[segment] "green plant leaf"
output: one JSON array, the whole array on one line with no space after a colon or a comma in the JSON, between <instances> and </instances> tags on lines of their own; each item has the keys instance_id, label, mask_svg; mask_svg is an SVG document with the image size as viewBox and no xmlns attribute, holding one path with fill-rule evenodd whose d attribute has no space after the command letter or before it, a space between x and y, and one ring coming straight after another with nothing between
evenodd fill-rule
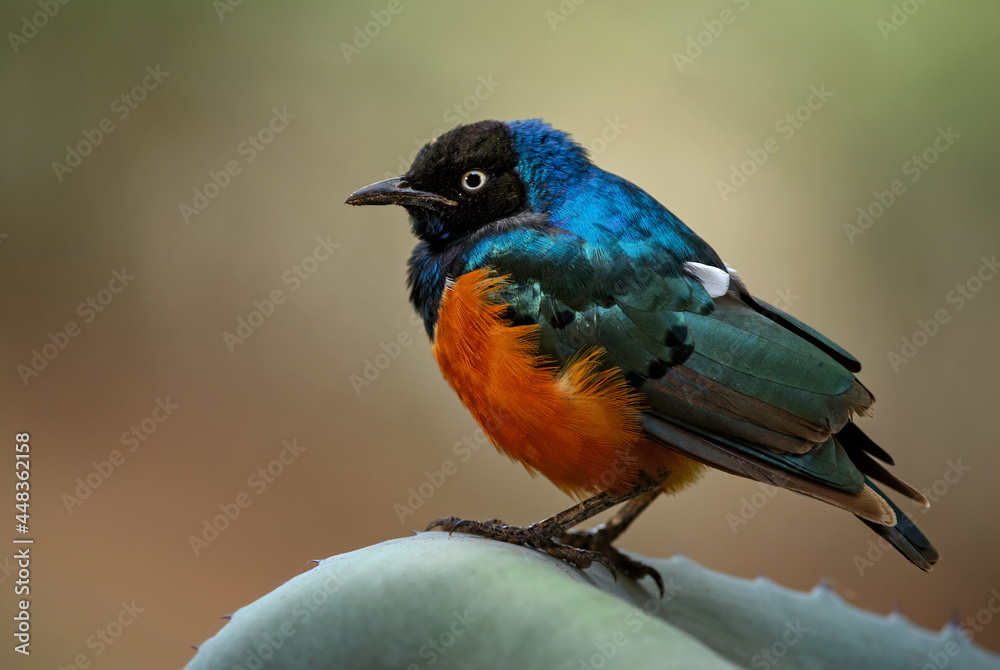
<instances>
[{"instance_id":1,"label":"green plant leaf","mask_svg":"<svg viewBox=\"0 0 1000 670\"><path fill-rule=\"evenodd\" d=\"M1000 668L1000 659L973 644L953 626L936 633L915 626L901 616L882 617L853 607L822 586L806 594L789 590L763 579L749 581L715 573L679 556L665 561L638 557L661 573L666 587L662 600L649 578L639 583L621 576L616 583L601 565L581 571L542 552L465 535L433 532L391 541L330 558L235 613L229 623L201 646L188 668L238 670L320 668L490 668L592 670L619 668L853 668Z\"/></svg>"}]
</instances>

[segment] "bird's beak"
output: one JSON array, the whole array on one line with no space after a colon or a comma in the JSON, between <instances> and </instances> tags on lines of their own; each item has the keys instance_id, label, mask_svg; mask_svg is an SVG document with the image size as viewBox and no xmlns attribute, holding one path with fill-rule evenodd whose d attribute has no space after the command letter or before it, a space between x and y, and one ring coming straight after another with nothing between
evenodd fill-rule
<instances>
[{"instance_id":1,"label":"bird's beak","mask_svg":"<svg viewBox=\"0 0 1000 670\"><path fill-rule=\"evenodd\" d=\"M456 206L457 202L436 194L412 189L404 177L398 177L377 182L360 189L349 196L345 203L356 206L367 205L387 205L391 204L416 206L434 209L443 206Z\"/></svg>"}]
</instances>

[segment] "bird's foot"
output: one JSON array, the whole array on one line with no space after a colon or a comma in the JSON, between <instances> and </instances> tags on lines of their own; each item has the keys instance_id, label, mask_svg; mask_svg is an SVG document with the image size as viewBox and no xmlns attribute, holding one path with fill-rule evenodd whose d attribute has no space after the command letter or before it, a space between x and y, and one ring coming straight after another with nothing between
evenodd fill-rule
<instances>
[{"instance_id":1,"label":"bird's foot","mask_svg":"<svg viewBox=\"0 0 1000 670\"><path fill-rule=\"evenodd\" d=\"M458 532L467 533L510 544L532 547L543 550L554 557L568 562L581 569L586 569L596 562L606 567L613 577L617 578L615 561L604 553L582 546L573 546L557 541L556 537L566 537L570 535L562 528L548 525L543 522L526 527L508 526L498 519L489 519L485 521L473 521L461 519L457 517L446 517L434 520L427 526L426 531L441 530L449 533Z\"/></svg>"},{"instance_id":2,"label":"bird's foot","mask_svg":"<svg viewBox=\"0 0 1000 670\"><path fill-rule=\"evenodd\" d=\"M624 554L611 544L618 534L614 528L600 526L596 528L579 531L568 531L562 534L559 540L562 545L573 547L602 555L607 560L613 563L617 570L636 581L646 576L650 576L657 585L661 599L665 593L664 581L658 571Z\"/></svg>"}]
</instances>

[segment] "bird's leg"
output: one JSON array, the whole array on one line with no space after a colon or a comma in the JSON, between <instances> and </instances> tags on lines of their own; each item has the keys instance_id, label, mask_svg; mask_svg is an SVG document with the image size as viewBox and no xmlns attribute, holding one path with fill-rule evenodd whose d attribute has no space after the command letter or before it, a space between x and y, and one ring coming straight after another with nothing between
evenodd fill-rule
<instances>
[{"instance_id":1,"label":"bird's leg","mask_svg":"<svg viewBox=\"0 0 1000 670\"><path fill-rule=\"evenodd\" d=\"M585 546L570 546L555 539L566 537L569 529L616 505L634 498L650 496L660 485L647 483L623 493L602 492L560 513L525 528L505 525L496 518L482 522L465 520L455 517L440 518L431 522L426 530L439 529L450 533L457 531L473 534L508 543L541 549L553 556L570 562L583 570L596 561L608 568L612 575L616 575L616 564L632 570L633 566L629 562L637 564L610 547L610 542L620 531L598 546L605 550L595 550ZM648 501L629 514L625 527L650 502ZM645 570L642 574L651 574L662 588L662 581L654 571L642 565ZM630 504L622 513L632 509ZM608 548L615 553L609 555Z\"/></svg>"},{"instance_id":2,"label":"bird's leg","mask_svg":"<svg viewBox=\"0 0 1000 670\"><path fill-rule=\"evenodd\" d=\"M593 529L581 531L568 531L560 537L560 542L565 545L597 552L611 559L617 568L626 575L637 580L644 576L649 576L655 580L662 598L664 591L662 579L656 570L627 556L611 545L656 498L661 491L657 489L634 497L607 522Z\"/></svg>"},{"instance_id":3,"label":"bird's leg","mask_svg":"<svg viewBox=\"0 0 1000 670\"><path fill-rule=\"evenodd\" d=\"M574 546L585 546L581 542L587 538L586 544L590 543L589 539L600 534L603 543L609 544L617 539L631 524L655 499L661 491L655 490L640 495L633 498L605 523L593 529L582 531L567 531L561 540Z\"/></svg>"}]
</instances>

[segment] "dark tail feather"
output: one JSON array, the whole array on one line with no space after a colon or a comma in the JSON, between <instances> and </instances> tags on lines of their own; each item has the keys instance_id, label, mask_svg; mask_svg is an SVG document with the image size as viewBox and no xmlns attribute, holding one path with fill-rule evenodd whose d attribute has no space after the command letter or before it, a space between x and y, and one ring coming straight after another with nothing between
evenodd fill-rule
<instances>
[{"instance_id":1,"label":"dark tail feather","mask_svg":"<svg viewBox=\"0 0 1000 670\"><path fill-rule=\"evenodd\" d=\"M888 542L894 547L913 564L925 571L930 571L939 558L939 554L930 542L909 518L866 476L865 478L867 485L884 498L892 508L897 518L896 526L884 526L862 519L865 524Z\"/></svg>"},{"instance_id":2,"label":"dark tail feather","mask_svg":"<svg viewBox=\"0 0 1000 670\"><path fill-rule=\"evenodd\" d=\"M850 421L835 436L836 440L843 448L855 466L865 475L912 499L928 508L929 503L926 497L919 491L894 475L873 458L872 455L892 465L891 457Z\"/></svg>"},{"instance_id":3,"label":"dark tail feather","mask_svg":"<svg viewBox=\"0 0 1000 670\"><path fill-rule=\"evenodd\" d=\"M895 465L893 458L850 420L836 435L842 446L854 448L867 453L881 460L889 465Z\"/></svg>"}]
</instances>

